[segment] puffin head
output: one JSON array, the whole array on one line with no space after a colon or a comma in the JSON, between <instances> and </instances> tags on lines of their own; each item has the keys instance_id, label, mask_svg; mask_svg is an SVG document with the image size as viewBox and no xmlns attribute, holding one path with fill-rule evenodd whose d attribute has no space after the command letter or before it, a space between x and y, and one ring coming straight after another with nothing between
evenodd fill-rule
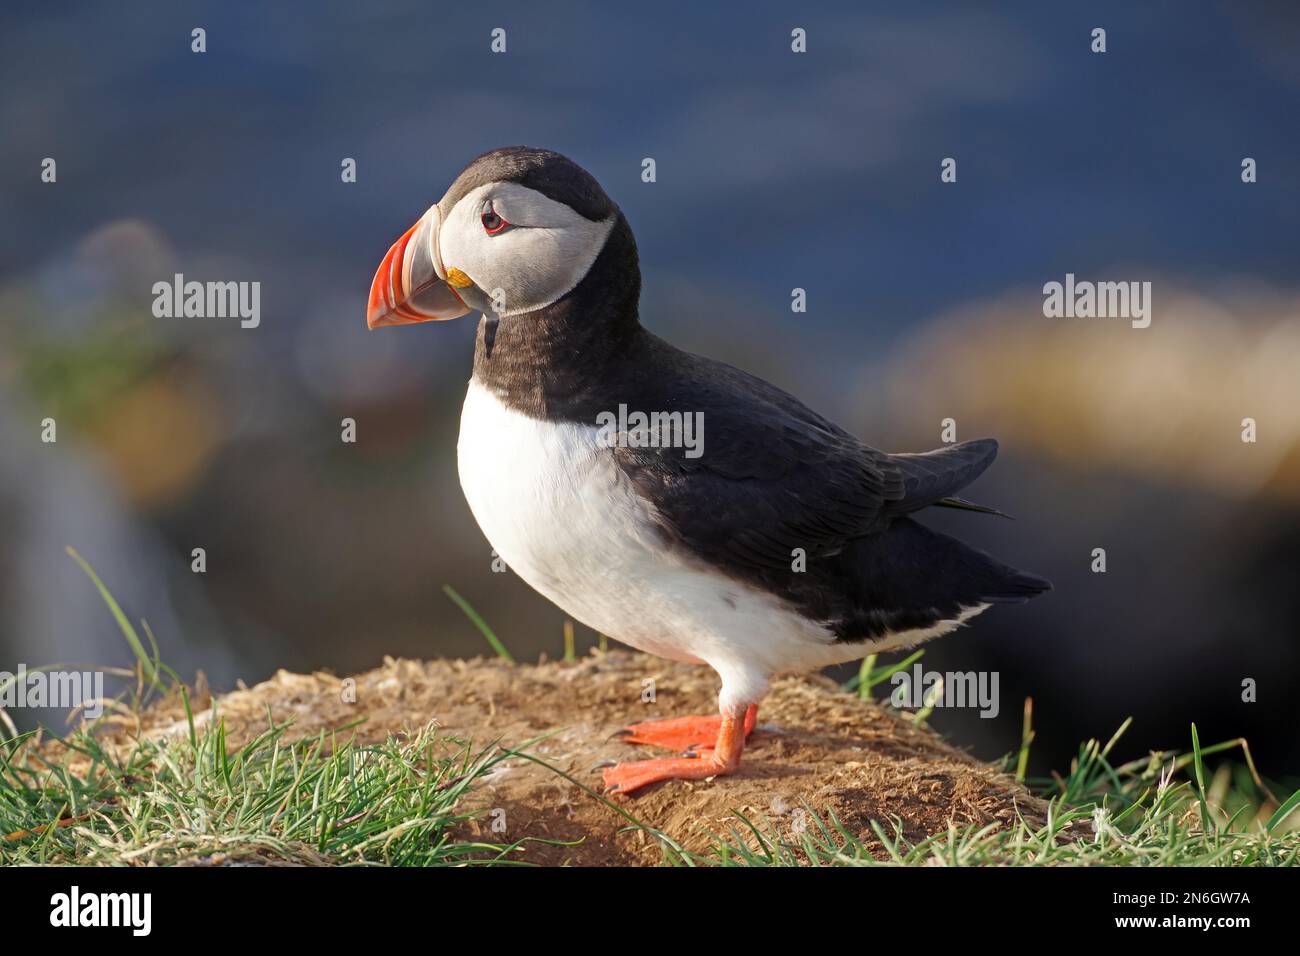
<instances>
[{"instance_id":1,"label":"puffin head","mask_svg":"<svg viewBox=\"0 0 1300 956\"><path fill-rule=\"evenodd\" d=\"M461 172L442 198L392 245L375 274L368 301L367 324L371 328L456 318L474 310L497 316L518 315L546 307L568 294L586 276L622 215L592 176L568 158L552 151L528 147L506 147L480 155Z\"/></svg>"}]
</instances>

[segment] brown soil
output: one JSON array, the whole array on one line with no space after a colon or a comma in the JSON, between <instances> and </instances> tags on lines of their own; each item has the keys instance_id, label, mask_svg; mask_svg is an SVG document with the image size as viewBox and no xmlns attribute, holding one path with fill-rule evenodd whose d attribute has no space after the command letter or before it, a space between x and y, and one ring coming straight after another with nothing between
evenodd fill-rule
<instances>
[{"instance_id":1,"label":"brown soil","mask_svg":"<svg viewBox=\"0 0 1300 956\"><path fill-rule=\"evenodd\" d=\"M710 844L709 830L723 835L742 825L736 814L789 836L805 805L821 812L830 811L875 849L882 849L870 826L876 819L890 832L894 816L901 819L905 836L914 841L957 824L1013 823L1017 814L1041 825L1047 806L1012 780L872 702L862 702L819 676L776 680L737 774L704 782L669 782L617 800L643 822L696 851ZM294 737L365 720L354 732L369 742L420 728L434 719L450 734L511 747L550 733L528 750L593 789L599 789L601 762L665 755L663 751L623 744L616 735L622 726L639 720L716 712L716 678L709 669L613 650L570 663L511 665L495 659L421 661L388 659L378 669L356 676L356 702L344 703L341 679L331 674L302 675L281 671L265 683L220 696L218 703L232 749L265 729L268 707L277 723L292 721ZM542 864L656 864L663 858L657 841L553 771L524 759L510 759L481 781L473 796L486 807L505 810L505 837L482 830L484 839L532 837L581 843L575 846L527 843L523 858ZM151 735L184 729L175 706L158 705L143 714L142 731ZM642 701L646 680L654 681L655 701ZM199 721L212 714L199 699L194 710Z\"/></svg>"}]
</instances>

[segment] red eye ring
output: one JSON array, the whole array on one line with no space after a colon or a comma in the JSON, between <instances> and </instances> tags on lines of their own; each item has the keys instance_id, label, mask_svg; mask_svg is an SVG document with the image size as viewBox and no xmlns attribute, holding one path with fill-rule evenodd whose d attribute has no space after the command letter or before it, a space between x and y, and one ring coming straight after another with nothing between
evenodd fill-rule
<instances>
[{"instance_id":1,"label":"red eye ring","mask_svg":"<svg viewBox=\"0 0 1300 956\"><path fill-rule=\"evenodd\" d=\"M490 206L481 214L481 222L487 235L496 235L511 225Z\"/></svg>"}]
</instances>

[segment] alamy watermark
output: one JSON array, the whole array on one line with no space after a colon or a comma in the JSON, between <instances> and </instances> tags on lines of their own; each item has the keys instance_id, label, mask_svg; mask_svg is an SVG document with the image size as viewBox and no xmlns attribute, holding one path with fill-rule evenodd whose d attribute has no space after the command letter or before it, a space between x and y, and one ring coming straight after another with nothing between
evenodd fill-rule
<instances>
[{"instance_id":1,"label":"alamy watermark","mask_svg":"<svg viewBox=\"0 0 1300 956\"><path fill-rule=\"evenodd\" d=\"M926 671L918 661L910 672L903 670L891 675L890 682L895 686L889 699L895 708L944 707L978 707L980 718L996 718L1000 710L999 671L938 672Z\"/></svg>"},{"instance_id":2,"label":"alamy watermark","mask_svg":"<svg viewBox=\"0 0 1300 956\"><path fill-rule=\"evenodd\" d=\"M58 928L96 927L114 927L129 928L135 937L149 936L151 932L152 894L147 892L83 892L75 883L67 893L55 893L50 899L51 910L49 920L51 926Z\"/></svg>"},{"instance_id":3,"label":"alamy watermark","mask_svg":"<svg viewBox=\"0 0 1300 956\"><path fill-rule=\"evenodd\" d=\"M603 411L597 414L596 423L598 427L597 442L602 447L649 448L683 448L685 458L698 458L703 454L704 424L703 412L662 411L647 413L639 411L629 411L627 405L621 403L616 411Z\"/></svg>"},{"instance_id":4,"label":"alamy watermark","mask_svg":"<svg viewBox=\"0 0 1300 956\"><path fill-rule=\"evenodd\" d=\"M241 328L256 328L260 323L260 281L186 281L182 273L176 273L171 281L155 282L151 290L154 296L152 311L156 318L193 317L202 318L228 318L239 317Z\"/></svg>"},{"instance_id":5,"label":"alamy watermark","mask_svg":"<svg viewBox=\"0 0 1300 956\"><path fill-rule=\"evenodd\" d=\"M1151 281L1130 281L1108 282L1076 281L1074 273L1066 273L1065 282L1050 281L1043 286L1043 316L1050 318L1120 318L1129 319L1133 328L1147 328L1151 323Z\"/></svg>"},{"instance_id":6,"label":"alamy watermark","mask_svg":"<svg viewBox=\"0 0 1300 956\"><path fill-rule=\"evenodd\" d=\"M104 708L103 671L28 670L26 664L18 663L16 672L0 671L0 709L9 710L31 707L35 708L82 709L84 716L94 719L102 715Z\"/></svg>"}]
</instances>

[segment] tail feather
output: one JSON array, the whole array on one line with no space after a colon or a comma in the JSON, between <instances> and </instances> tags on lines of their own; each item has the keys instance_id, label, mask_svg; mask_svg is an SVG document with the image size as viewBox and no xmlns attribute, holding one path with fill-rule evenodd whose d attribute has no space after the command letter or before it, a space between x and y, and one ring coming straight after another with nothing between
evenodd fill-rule
<instances>
[{"instance_id":1,"label":"tail feather","mask_svg":"<svg viewBox=\"0 0 1300 956\"><path fill-rule=\"evenodd\" d=\"M992 507L980 504L958 496L949 496L934 502L934 507L943 507L993 515L1013 520L1012 516Z\"/></svg>"},{"instance_id":2,"label":"tail feather","mask_svg":"<svg viewBox=\"0 0 1300 956\"><path fill-rule=\"evenodd\" d=\"M997 587L992 589L985 597L990 603L1023 603L1040 594L1053 589L1051 582L1037 575L1015 569L1010 569L1013 573L1005 577Z\"/></svg>"},{"instance_id":3,"label":"tail feather","mask_svg":"<svg viewBox=\"0 0 1300 956\"><path fill-rule=\"evenodd\" d=\"M855 541L850 558L857 583L854 596L855 612L849 615L839 631L841 639L860 640L957 619L967 609L985 604L1022 603L1052 588L1048 580L1010 566L954 538L926 528L909 517L896 520L886 532Z\"/></svg>"},{"instance_id":4,"label":"tail feather","mask_svg":"<svg viewBox=\"0 0 1300 956\"><path fill-rule=\"evenodd\" d=\"M891 503L890 509L895 513L907 514L947 499L974 481L996 459L998 444L994 439L975 439L920 454L894 454L889 456L889 462L902 474L904 493L902 499Z\"/></svg>"}]
</instances>

